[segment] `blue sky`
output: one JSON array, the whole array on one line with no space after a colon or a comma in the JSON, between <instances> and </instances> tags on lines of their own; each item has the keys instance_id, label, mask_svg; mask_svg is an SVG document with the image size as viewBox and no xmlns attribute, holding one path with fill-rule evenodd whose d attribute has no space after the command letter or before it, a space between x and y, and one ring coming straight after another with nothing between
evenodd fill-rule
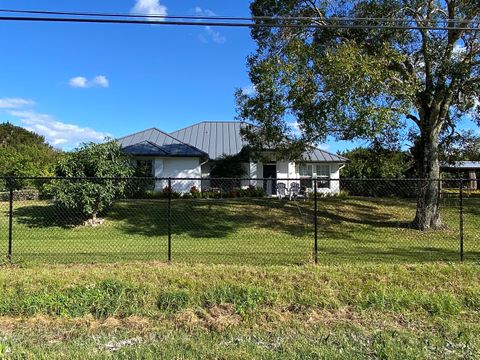
<instances>
[{"instance_id":1,"label":"blue sky","mask_svg":"<svg viewBox=\"0 0 480 360\"><path fill-rule=\"evenodd\" d=\"M245 87L249 85L246 67L246 56L255 48L247 29L208 29L202 27L136 26L128 25L25 23L0 23L2 38L2 55L0 59L0 100L0 120L36 129L60 147L69 148L82 140L107 134L118 136L155 126L168 132L202 120L232 120L235 115L234 91L236 87ZM248 1L174 0L150 1L143 0L145 6L138 9L156 12L165 10L171 15L195 14L201 12L228 15L249 15ZM0 8L92 11L128 13L135 7L136 0L71 0L67 1L53 0L18 0L14 2L1 0ZM59 124L53 129L42 128L54 121L76 126L82 129L65 126L65 131L59 131L63 127ZM36 103L32 104L8 104L7 99L23 99ZM94 130L81 133L83 128Z\"/></svg>"}]
</instances>

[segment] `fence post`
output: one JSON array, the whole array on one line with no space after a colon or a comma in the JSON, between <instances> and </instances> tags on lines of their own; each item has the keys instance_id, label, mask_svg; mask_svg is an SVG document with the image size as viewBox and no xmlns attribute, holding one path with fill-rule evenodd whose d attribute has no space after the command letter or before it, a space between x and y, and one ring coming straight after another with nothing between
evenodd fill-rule
<instances>
[{"instance_id":1,"label":"fence post","mask_svg":"<svg viewBox=\"0 0 480 360\"><path fill-rule=\"evenodd\" d=\"M459 208L460 206L459 213L459 224L460 230L459 228L460 242L460 259L463 263L464 259L464 227L463 200L463 179L461 179L460 182L459 203L460 201Z\"/></svg>"},{"instance_id":2,"label":"fence post","mask_svg":"<svg viewBox=\"0 0 480 360\"><path fill-rule=\"evenodd\" d=\"M171 212L171 207L172 193L172 189L171 178L168 178L168 216L167 214L168 224L168 262L171 262Z\"/></svg>"},{"instance_id":3,"label":"fence post","mask_svg":"<svg viewBox=\"0 0 480 360\"><path fill-rule=\"evenodd\" d=\"M12 259L12 245L13 225L13 188L12 183L9 190L9 218L8 239L8 253L7 257L10 262Z\"/></svg>"},{"instance_id":4,"label":"fence post","mask_svg":"<svg viewBox=\"0 0 480 360\"><path fill-rule=\"evenodd\" d=\"M318 262L318 229L317 208L317 180L315 177L314 182L314 259L316 265Z\"/></svg>"}]
</instances>

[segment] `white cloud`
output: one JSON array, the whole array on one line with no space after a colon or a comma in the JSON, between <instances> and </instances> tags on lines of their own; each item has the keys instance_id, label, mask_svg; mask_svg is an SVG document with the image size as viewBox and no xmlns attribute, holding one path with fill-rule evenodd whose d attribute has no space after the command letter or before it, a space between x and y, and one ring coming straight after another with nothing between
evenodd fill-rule
<instances>
[{"instance_id":1,"label":"white cloud","mask_svg":"<svg viewBox=\"0 0 480 360\"><path fill-rule=\"evenodd\" d=\"M136 0L134 5L130 12L131 14L140 15L154 15L167 16L167 7L160 4L160 0ZM163 18L146 18L147 20L154 21L163 21Z\"/></svg>"},{"instance_id":2,"label":"white cloud","mask_svg":"<svg viewBox=\"0 0 480 360\"><path fill-rule=\"evenodd\" d=\"M216 14L212 11L209 9L204 9L198 6L197 5L194 9L195 14L199 16L203 16L208 17L216 16Z\"/></svg>"},{"instance_id":3,"label":"white cloud","mask_svg":"<svg viewBox=\"0 0 480 360\"><path fill-rule=\"evenodd\" d=\"M65 123L55 120L51 115L38 113L34 111L26 111L10 110L9 114L19 119L22 125L28 130L44 136L47 142L54 146L63 148L67 150L76 147L81 143L90 141L99 142L103 141L106 137L110 137L110 134L97 131L87 127L81 127L77 125Z\"/></svg>"},{"instance_id":4,"label":"white cloud","mask_svg":"<svg viewBox=\"0 0 480 360\"><path fill-rule=\"evenodd\" d=\"M215 30L211 27L210 26L206 26L205 28L206 34L210 37L213 42L218 44L222 44L226 42L226 37L219 32Z\"/></svg>"},{"instance_id":5,"label":"white cloud","mask_svg":"<svg viewBox=\"0 0 480 360\"><path fill-rule=\"evenodd\" d=\"M31 100L20 98L0 98L0 109L13 109L26 107L35 105L35 103Z\"/></svg>"},{"instance_id":6,"label":"white cloud","mask_svg":"<svg viewBox=\"0 0 480 360\"><path fill-rule=\"evenodd\" d=\"M109 86L109 81L107 77L103 75L98 75L100 76L97 76L91 81L92 85L96 85L100 87L108 88Z\"/></svg>"},{"instance_id":7,"label":"white cloud","mask_svg":"<svg viewBox=\"0 0 480 360\"><path fill-rule=\"evenodd\" d=\"M104 75L99 75L93 78L94 79L89 80L85 77L81 76L74 77L69 80L69 83L70 87L75 88L82 88L99 87L108 88L109 86L109 82L108 78Z\"/></svg>"},{"instance_id":8,"label":"white cloud","mask_svg":"<svg viewBox=\"0 0 480 360\"><path fill-rule=\"evenodd\" d=\"M81 76L76 76L78 77L74 77L69 80L69 85L74 88L86 88L87 86L87 80L86 78Z\"/></svg>"},{"instance_id":9,"label":"white cloud","mask_svg":"<svg viewBox=\"0 0 480 360\"><path fill-rule=\"evenodd\" d=\"M203 33L198 36L198 37L203 43L207 43L211 41L218 44L222 44L226 42L227 38L222 34L219 31L215 30L210 26L205 26ZM209 9L204 9L198 6L194 8L195 15L204 17L208 17L217 16L214 12Z\"/></svg>"}]
</instances>

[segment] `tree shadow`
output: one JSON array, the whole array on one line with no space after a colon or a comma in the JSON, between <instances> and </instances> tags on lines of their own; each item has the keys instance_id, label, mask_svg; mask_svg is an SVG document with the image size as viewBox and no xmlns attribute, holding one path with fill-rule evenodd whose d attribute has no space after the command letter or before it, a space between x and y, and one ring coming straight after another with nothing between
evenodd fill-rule
<instances>
[{"instance_id":1,"label":"tree shadow","mask_svg":"<svg viewBox=\"0 0 480 360\"><path fill-rule=\"evenodd\" d=\"M257 259L259 263L273 261L268 257L273 257L281 263L291 255L292 262L303 261L306 247L297 247L296 240L311 242L313 250L313 203L265 198L259 199L237 198L233 199L174 199L171 203L170 224L173 237L184 242L185 255L175 255L196 261L249 262L236 256L245 256ZM433 246L451 233L446 232L421 233L409 227L408 221L402 221L402 211L412 211L411 204L403 205L397 201L390 202L344 199L330 199L319 204L318 219L318 237L320 252L328 261L371 262L412 262L451 261L460 257L454 245L445 247L424 246L430 241ZM104 217L107 221L101 231L108 231L109 236L122 238L123 234L152 238L159 238L164 245L169 232L169 218L168 201L164 199L118 201ZM84 219L50 203L29 205L15 207L14 220L30 229L55 227L70 229L82 223ZM242 244L243 239L252 244L269 242L264 252L249 251L248 245ZM148 257L140 245L132 254L125 253L122 257L140 259ZM226 252L218 246L228 246L231 240L239 245ZM468 251L467 258L480 258L480 252ZM98 253L97 259L108 258L110 252ZM226 239L228 242L201 241L201 239ZM77 256L88 258L91 248ZM53 241L56 235L51 235Z\"/></svg>"},{"instance_id":2,"label":"tree shadow","mask_svg":"<svg viewBox=\"0 0 480 360\"><path fill-rule=\"evenodd\" d=\"M13 214L14 219L20 224L22 224L30 228L39 228L58 227L68 229L81 225L84 222L85 218L79 214L71 211L68 211L61 207L52 204L42 205L29 205L15 208Z\"/></svg>"},{"instance_id":3,"label":"tree shadow","mask_svg":"<svg viewBox=\"0 0 480 360\"><path fill-rule=\"evenodd\" d=\"M187 235L193 238L223 238L231 234L242 230L247 237L250 230L253 234L260 228L296 236L304 234L305 230L304 219L299 219L294 208L278 204L270 204L271 200L261 201L237 199L233 200L223 199L176 199L171 202L171 235ZM139 234L145 236L167 236L169 227L168 201L164 200L137 200L118 203L108 214L108 219L113 220L118 228L129 234Z\"/></svg>"},{"instance_id":4,"label":"tree shadow","mask_svg":"<svg viewBox=\"0 0 480 360\"><path fill-rule=\"evenodd\" d=\"M336 247L320 246L319 250L320 254L320 259L331 259L336 262L348 262L383 263L392 261L402 263L420 263L452 261L456 261L460 260L460 254L458 250L445 248L422 246L388 247L383 248L363 247L351 247L347 249ZM476 251L470 251L464 255L467 261L478 261L480 258L480 252Z\"/></svg>"},{"instance_id":5,"label":"tree shadow","mask_svg":"<svg viewBox=\"0 0 480 360\"><path fill-rule=\"evenodd\" d=\"M396 217L389 214L382 214L362 211L358 210L354 211L349 211L348 216L342 215L338 212L324 209L318 211L318 216L321 221L327 222L330 224L334 224L349 223L361 225L367 225L379 228L391 228L406 229L408 228L413 229L411 221L391 220L391 219Z\"/></svg>"}]
</instances>

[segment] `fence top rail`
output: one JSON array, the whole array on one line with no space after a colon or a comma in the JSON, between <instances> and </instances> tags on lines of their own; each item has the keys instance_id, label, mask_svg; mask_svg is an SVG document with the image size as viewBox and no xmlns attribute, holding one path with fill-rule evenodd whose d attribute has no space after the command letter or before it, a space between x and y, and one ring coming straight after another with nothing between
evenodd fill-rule
<instances>
[{"instance_id":1,"label":"fence top rail","mask_svg":"<svg viewBox=\"0 0 480 360\"><path fill-rule=\"evenodd\" d=\"M309 177L301 177L285 178L281 177L275 178L255 178L243 177L239 178L223 177L44 177L22 176L0 176L0 180L5 180L9 181L14 180L94 180L117 180L122 181L135 180L166 181L170 180L175 181L179 180L190 181L208 181L212 180L239 181L267 181L269 180L284 181L315 180L324 181L339 181L358 182L381 181L414 182L421 182L425 181L432 182L441 182L460 181L465 182L480 181L480 179L458 178L437 179L417 178L351 178Z\"/></svg>"}]
</instances>

